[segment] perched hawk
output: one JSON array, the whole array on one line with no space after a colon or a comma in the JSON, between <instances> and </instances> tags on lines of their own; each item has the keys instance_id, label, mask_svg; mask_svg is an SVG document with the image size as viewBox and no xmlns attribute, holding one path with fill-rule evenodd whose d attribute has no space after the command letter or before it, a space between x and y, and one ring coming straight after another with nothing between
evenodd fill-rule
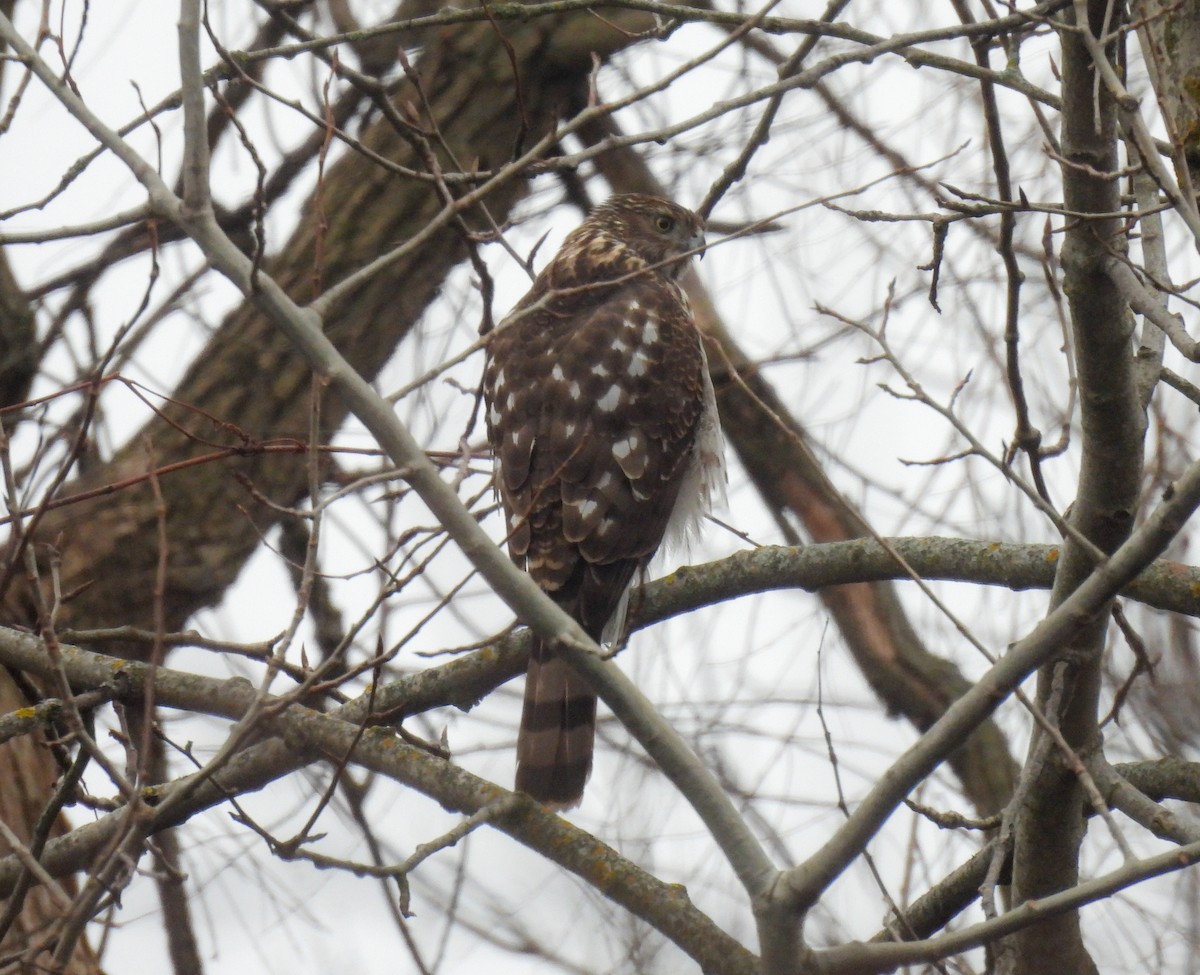
<instances>
[{"instance_id":1,"label":"perched hawk","mask_svg":"<svg viewBox=\"0 0 1200 975\"><path fill-rule=\"evenodd\" d=\"M704 248L704 221L689 210L651 196L622 193L599 205L575 231L490 339L484 382L488 434L497 462L497 486L507 518L508 547L513 560L596 641L620 638L628 586L668 535L687 532L707 510L711 496L723 483L721 435L700 335L677 278L689 255ZM592 764L596 695L555 653L554 647L535 638L529 662L518 748L516 788L549 805L565 808L579 803Z\"/></svg>"}]
</instances>

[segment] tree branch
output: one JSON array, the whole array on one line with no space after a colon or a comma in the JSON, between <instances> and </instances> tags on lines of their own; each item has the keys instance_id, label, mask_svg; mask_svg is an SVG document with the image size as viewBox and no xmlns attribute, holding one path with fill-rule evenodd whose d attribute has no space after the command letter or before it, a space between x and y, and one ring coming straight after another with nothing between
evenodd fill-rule
<instances>
[{"instance_id":1,"label":"tree branch","mask_svg":"<svg viewBox=\"0 0 1200 975\"><path fill-rule=\"evenodd\" d=\"M542 808L404 742L392 730L375 726L364 731L354 716L370 708L368 697L328 715L282 698L270 698L266 708L259 707L257 691L243 678L219 680L109 657L64 645L61 663L73 687L80 691L115 686L117 699L134 706L141 701L152 678L159 705L239 721L253 709L260 713L257 726L280 737L244 751L206 779L196 774L143 790L142 801L153 809L144 826L146 835L180 823L200 809L220 803L241 792L262 787L271 778L330 755L347 755L352 761L435 799L440 805L471 815L507 796L512 809L492 820L496 828L581 877L597 890L662 931L710 972L756 973L757 960L695 908L679 886L662 883L589 834ZM119 827L125 814L121 809L49 843L41 862L46 871L59 876L90 863ZM0 661L34 675L49 675L53 668L40 639L0 627ZM7 895L21 870L20 860L10 857L0 861L0 898Z\"/></svg>"}]
</instances>

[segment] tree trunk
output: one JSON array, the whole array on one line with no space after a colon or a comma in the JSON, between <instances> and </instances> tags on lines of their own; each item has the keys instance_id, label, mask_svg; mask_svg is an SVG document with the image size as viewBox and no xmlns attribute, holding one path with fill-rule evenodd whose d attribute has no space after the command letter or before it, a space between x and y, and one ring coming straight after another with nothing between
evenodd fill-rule
<instances>
[{"instance_id":1,"label":"tree trunk","mask_svg":"<svg viewBox=\"0 0 1200 975\"><path fill-rule=\"evenodd\" d=\"M1068 223L1062 258L1081 391L1082 458L1078 492L1068 520L1078 532L1105 553L1114 551L1131 532L1138 503L1145 422L1135 384L1131 312L1107 269L1111 253L1124 251L1123 223L1111 216L1120 209L1120 182L1110 175L1118 170L1116 102L1102 81L1097 85L1093 58L1068 13L1062 36L1063 113L1062 136L1064 199L1068 213L1111 215L1079 218ZM1032 737L1022 787L1028 787L1016 816L1013 889L1017 904L1068 888L1079 882L1079 848L1085 832L1085 797L1068 757L1039 728ZM1059 658L1039 671L1036 703L1077 756L1099 747L1098 705L1108 614L1081 623L1078 633ZM1033 974L1049 971L1096 972L1096 967L1084 945L1076 911L1035 924L1016 935L1017 972ZM1071 537L1066 538L1051 599L1052 608L1062 602L1091 572L1096 559ZM1108 0L1088 2L1090 32L1099 37L1119 24L1121 5L1112 6L1115 22L1107 25Z\"/></svg>"}]
</instances>

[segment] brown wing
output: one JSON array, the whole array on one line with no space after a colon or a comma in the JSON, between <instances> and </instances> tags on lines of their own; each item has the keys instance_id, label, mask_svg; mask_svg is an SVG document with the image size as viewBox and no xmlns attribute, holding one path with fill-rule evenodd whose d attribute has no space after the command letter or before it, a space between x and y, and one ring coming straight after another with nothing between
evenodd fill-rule
<instances>
[{"instance_id":1,"label":"brown wing","mask_svg":"<svg viewBox=\"0 0 1200 975\"><path fill-rule=\"evenodd\" d=\"M691 315L673 283L649 275L612 288L598 303L569 315L539 308L501 326L493 340L485 384L490 435L498 460L498 486L509 521L509 547L513 558L597 640L633 574L658 549L690 458L703 406L703 360Z\"/></svg>"},{"instance_id":2,"label":"brown wing","mask_svg":"<svg viewBox=\"0 0 1200 975\"><path fill-rule=\"evenodd\" d=\"M674 277L679 265L669 260L702 245L702 220L665 200L626 194L601 206L572 234L517 307L490 339L484 386L489 437L497 460L497 484L507 517L511 557L597 641L620 604L631 578L658 548L693 460L705 410L713 407L697 331ZM578 803L591 768L596 708L595 692L545 642L533 638L518 745L517 789L560 808Z\"/></svg>"}]
</instances>

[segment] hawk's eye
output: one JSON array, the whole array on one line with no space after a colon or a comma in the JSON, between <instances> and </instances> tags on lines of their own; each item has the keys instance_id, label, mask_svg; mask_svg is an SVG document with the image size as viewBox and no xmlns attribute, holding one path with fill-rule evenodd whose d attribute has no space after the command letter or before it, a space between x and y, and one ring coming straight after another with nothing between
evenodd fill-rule
<instances>
[{"instance_id":1,"label":"hawk's eye","mask_svg":"<svg viewBox=\"0 0 1200 975\"><path fill-rule=\"evenodd\" d=\"M672 217L665 215L661 215L656 218L655 223L658 229L664 233L669 232L674 229L676 221Z\"/></svg>"}]
</instances>

